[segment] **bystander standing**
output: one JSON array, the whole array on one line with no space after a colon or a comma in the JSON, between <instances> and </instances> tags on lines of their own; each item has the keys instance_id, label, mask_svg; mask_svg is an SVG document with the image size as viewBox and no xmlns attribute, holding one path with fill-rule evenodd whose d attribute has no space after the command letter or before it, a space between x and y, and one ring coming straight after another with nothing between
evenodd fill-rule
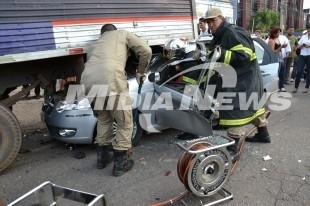
<instances>
[{"instance_id":1,"label":"bystander standing","mask_svg":"<svg viewBox=\"0 0 310 206\"><path fill-rule=\"evenodd\" d=\"M310 25L308 25L307 28L307 33L302 36L298 42L297 50L298 49L300 48L300 54L297 61L297 72L295 82L295 87L293 91L293 93L296 93L298 89L300 81L301 78L304 70L305 65L306 67L307 74L306 77L306 82L305 89L303 92L303 93L307 93L309 92L310 78Z\"/></svg>"},{"instance_id":2,"label":"bystander standing","mask_svg":"<svg viewBox=\"0 0 310 206\"><path fill-rule=\"evenodd\" d=\"M294 28L292 28L292 27L287 30L287 38L288 38L291 49L291 51L288 56L285 60L286 67L286 71L284 84L290 85L289 84L291 83L289 83L291 76L291 67L293 63L293 68L296 63L297 59L296 50L298 43L298 39L295 35L294 37Z\"/></svg>"},{"instance_id":3,"label":"bystander standing","mask_svg":"<svg viewBox=\"0 0 310 206\"><path fill-rule=\"evenodd\" d=\"M202 16L199 20L199 30L200 28L199 33L199 38L205 36L210 36L211 34L211 33L207 26L204 18Z\"/></svg>"}]
</instances>

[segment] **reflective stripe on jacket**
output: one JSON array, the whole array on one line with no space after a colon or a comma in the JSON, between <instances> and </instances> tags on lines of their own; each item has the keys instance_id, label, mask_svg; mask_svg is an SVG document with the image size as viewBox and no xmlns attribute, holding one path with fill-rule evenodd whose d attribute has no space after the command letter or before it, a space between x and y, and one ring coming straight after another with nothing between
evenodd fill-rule
<instances>
[{"instance_id":1,"label":"reflective stripe on jacket","mask_svg":"<svg viewBox=\"0 0 310 206\"><path fill-rule=\"evenodd\" d=\"M213 38L210 44L210 51L213 51L217 45L221 45L221 55L217 62L222 62L231 66L235 69L237 76L237 85L233 88L220 88L220 92L232 92L237 94L233 97L229 97L232 99L233 110L219 110L220 116L220 125L229 127L230 126L240 126L248 124L258 116L264 114L265 110L264 108L254 108L254 103L250 104L248 109L241 108L241 103L245 102L240 99L238 93L246 93L246 101L253 92L257 94L258 98L256 101L260 101L263 94L263 84L262 77L256 57L254 44L251 38L243 28L232 25L225 21L224 20L215 33L213 33Z\"/></svg>"}]
</instances>

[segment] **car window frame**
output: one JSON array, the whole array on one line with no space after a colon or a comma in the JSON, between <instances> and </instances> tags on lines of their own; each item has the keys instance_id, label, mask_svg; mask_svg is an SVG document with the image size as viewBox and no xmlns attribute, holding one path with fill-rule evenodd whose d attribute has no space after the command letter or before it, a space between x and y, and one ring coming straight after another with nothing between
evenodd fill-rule
<instances>
[{"instance_id":1,"label":"car window frame","mask_svg":"<svg viewBox=\"0 0 310 206\"><path fill-rule=\"evenodd\" d=\"M266 43L265 41L257 37L252 37L253 42L255 47L255 52L257 52L257 49L261 48L263 51L263 57L261 62L258 63L263 66L264 65L272 64L273 63L277 63L278 61L278 59L276 55Z\"/></svg>"}]
</instances>

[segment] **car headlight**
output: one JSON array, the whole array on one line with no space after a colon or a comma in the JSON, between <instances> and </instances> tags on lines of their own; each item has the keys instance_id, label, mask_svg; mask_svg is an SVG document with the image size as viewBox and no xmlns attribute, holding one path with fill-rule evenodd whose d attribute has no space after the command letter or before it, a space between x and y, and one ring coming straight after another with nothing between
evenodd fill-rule
<instances>
[{"instance_id":1,"label":"car headlight","mask_svg":"<svg viewBox=\"0 0 310 206\"><path fill-rule=\"evenodd\" d=\"M72 110L86 110L90 108L91 106L89 101L86 97L79 101L75 100L74 103L70 104L63 100L59 101L56 107L56 111L60 113L60 112Z\"/></svg>"}]
</instances>

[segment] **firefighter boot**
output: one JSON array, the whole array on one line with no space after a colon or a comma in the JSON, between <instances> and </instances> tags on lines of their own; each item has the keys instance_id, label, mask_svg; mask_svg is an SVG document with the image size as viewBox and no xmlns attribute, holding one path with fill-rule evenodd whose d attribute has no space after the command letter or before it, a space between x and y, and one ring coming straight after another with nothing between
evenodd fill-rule
<instances>
[{"instance_id":1,"label":"firefighter boot","mask_svg":"<svg viewBox=\"0 0 310 206\"><path fill-rule=\"evenodd\" d=\"M109 145L105 145L101 146L98 145L96 148L97 152L97 169L101 169L105 168L108 164L112 162L113 159L113 155L108 151L110 151L109 148L110 147Z\"/></svg>"},{"instance_id":2,"label":"firefighter boot","mask_svg":"<svg viewBox=\"0 0 310 206\"><path fill-rule=\"evenodd\" d=\"M239 149L239 145L240 139L238 138L231 138L235 140L235 143L234 144L227 147L227 149L231 155L232 157L232 162L234 162L239 159L239 152L238 154Z\"/></svg>"},{"instance_id":3,"label":"firefighter boot","mask_svg":"<svg viewBox=\"0 0 310 206\"><path fill-rule=\"evenodd\" d=\"M134 162L132 159L128 159L127 152L129 151L123 150L114 150L114 161L113 172L113 176L120 176L124 174L126 172L131 170L134 164Z\"/></svg>"},{"instance_id":4,"label":"firefighter boot","mask_svg":"<svg viewBox=\"0 0 310 206\"><path fill-rule=\"evenodd\" d=\"M252 137L246 138L246 141L249 142L256 142L267 143L271 143L271 140L266 126L262 127L258 127L257 129L257 133Z\"/></svg>"}]
</instances>

